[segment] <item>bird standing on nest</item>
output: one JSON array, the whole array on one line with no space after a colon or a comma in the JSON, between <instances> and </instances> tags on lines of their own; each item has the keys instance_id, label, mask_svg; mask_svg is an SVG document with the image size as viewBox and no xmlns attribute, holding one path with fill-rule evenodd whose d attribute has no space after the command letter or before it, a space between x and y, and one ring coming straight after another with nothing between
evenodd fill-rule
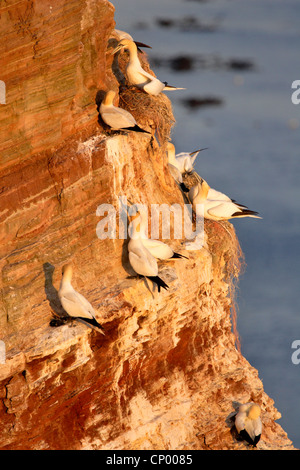
<instances>
[{"instance_id":1,"label":"bird standing on nest","mask_svg":"<svg viewBox=\"0 0 300 470\"><path fill-rule=\"evenodd\" d=\"M138 56L136 44L132 41L128 39L122 39L114 50L113 52L114 54L123 49L128 50L129 52L129 61L126 68L126 74L130 85L134 85L143 90L147 93L151 95L157 96L161 92L167 90L179 90L185 88L177 88L173 86L168 85L166 82L162 82L158 79L149 73L145 71L142 67Z\"/></svg>"},{"instance_id":2,"label":"bird standing on nest","mask_svg":"<svg viewBox=\"0 0 300 470\"><path fill-rule=\"evenodd\" d=\"M116 92L112 90L108 90L101 104L99 110L102 120L113 130L129 131L140 132L152 135L151 133L139 127L134 117L126 110L113 105L113 101L115 97Z\"/></svg>"}]
</instances>

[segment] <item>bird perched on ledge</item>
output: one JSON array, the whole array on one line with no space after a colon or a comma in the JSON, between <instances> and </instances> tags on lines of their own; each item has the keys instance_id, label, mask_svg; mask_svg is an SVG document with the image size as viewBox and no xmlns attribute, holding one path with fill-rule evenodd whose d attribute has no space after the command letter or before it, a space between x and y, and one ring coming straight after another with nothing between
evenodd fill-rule
<instances>
[{"instance_id":1,"label":"bird perched on ledge","mask_svg":"<svg viewBox=\"0 0 300 470\"><path fill-rule=\"evenodd\" d=\"M166 83L161 81L149 73L145 71L142 67L138 56L136 44L132 41L128 39L122 39L112 53L114 54L123 49L128 50L129 52L129 61L126 68L126 73L128 81L130 85L134 85L143 90L147 93L151 95L157 96L161 91L181 90L185 88L177 88Z\"/></svg>"},{"instance_id":2,"label":"bird perched on ledge","mask_svg":"<svg viewBox=\"0 0 300 470\"><path fill-rule=\"evenodd\" d=\"M187 173L191 174L194 170L193 165L197 156L199 152L206 149L200 149L190 153L185 153L175 154L175 148L174 143L168 142L167 147L168 167L171 174L180 187L182 191L186 193L189 192L189 188L185 184L183 181L183 174Z\"/></svg>"},{"instance_id":3,"label":"bird perched on ledge","mask_svg":"<svg viewBox=\"0 0 300 470\"><path fill-rule=\"evenodd\" d=\"M150 252L143 244L141 239L140 224L140 217L138 216L131 221L130 240L128 244L129 261L134 271L139 275L148 279L157 284L158 288L158 292L160 292L161 287L167 290L169 286L158 276L158 266L157 262L155 258Z\"/></svg>"},{"instance_id":4,"label":"bird perched on ledge","mask_svg":"<svg viewBox=\"0 0 300 470\"><path fill-rule=\"evenodd\" d=\"M98 331L104 335L103 328L97 321L95 317L95 312L92 306L85 297L76 291L71 284L72 277L73 271L71 264L67 264L63 266L62 275L63 275L58 293L58 296L64 309L68 314L69 316L95 327Z\"/></svg>"},{"instance_id":5,"label":"bird perched on ledge","mask_svg":"<svg viewBox=\"0 0 300 470\"><path fill-rule=\"evenodd\" d=\"M205 180L202 179L201 183L199 182L191 188L188 194L190 200L194 211L196 212L196 204L203 204L204 208L204 218L210 219L216 221L227 220L231 218L239 218L246 217L261 218L257 212L248 209L246 206L239 204L224 194L216 190L212 190Z\"/></svg>"},{"instance_id":6,"label":"bird perched on ledge","mask_svg":"<svg viewBox=\"0 0 300 470\"><path fill-rule=\"evenodd\" d=\"M240 406L235 418L235 426L238 433L244 440L255 448L260 439L262 431L262 424L260 416L262 412L258 404L252 403L247 403Z\"/></svg>"},{"instance_id":7,"label":"bird perched on ledge","mask_svg":"<svg viewBox=\"0 0 300 470\"><path fill-rule=\"evenodd\" d=\"M156 259L163 260L167 260L184 258L188 259L187 257L179 253L175 252L170 246L163 242L159 240L155 239L149 239L146 234L147 224L147 216L146 212L142 209L138 207L137 215L138 213L140 228L140 238L143 245ZM128 201L131 206L134 205L129 201Z\"/></svg>"},{"instance_id":8,"label":"bird perched on ledge","mask_svg":"<svg viewBox=\"0 0 300 470\"><path fill-rule=\"evenodd\" d=\"M112 90L108 90L100 106L99 110L102 120L113 130L130 131L146 133L151 135L151 133L139 127L134 117L126 110L113 105L113 101L115 97L116 92Z\"/></svg>"},{"instance_id":9,"label":"bird perched on ledge","mask_svg":"<svg viewBox=\"0 0 300 470\"><path fill-rule=\"evenodd\" d=\"M193 172L194 168L194 163L199 152L206 149L202 149L196 150L190 153L184 152L177 154L175 152L175 148L174 143L168 142L167 146L168 156L168 162L173 165L177 167L181 174Z\"/></svg>"}]
</instances>

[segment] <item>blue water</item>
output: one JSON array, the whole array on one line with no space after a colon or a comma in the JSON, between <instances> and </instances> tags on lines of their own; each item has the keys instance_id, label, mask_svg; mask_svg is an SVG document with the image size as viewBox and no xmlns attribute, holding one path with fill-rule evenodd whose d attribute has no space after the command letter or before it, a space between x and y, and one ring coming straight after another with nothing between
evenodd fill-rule
<instances>
[{"instance_id":1,"label":"blue water","mask_svg":"<svg viewBox=\"0 0 300 470\"><path fill-rule=\"evenodd\" d=\"M300 0L207 0L111 0L116 9L117 28L127 31L136 39L151 45L152 49L147 51L150 63L159 78L173 85L184 86L188 90L169 93L177 123L171 135L177 153L204 147L210 148L198 156L196 169L212 187L222 191L261 214L263 219L242 219L233 222L246 258L246 271L240 279L238 294L238 326L243 354L258 371L266 392L275 402L275 406L283 415L279 421L296 447L300 448L300 366L292 363L292 342L300 337L299 265L300 257L299 237L300 229L299 192L300 170L300 106L292 103L292 82L300 79ZM221 105L191 108L184 106L183 99L213 97L221 101ZM181 56L197 58L192 69L177 71L171 70L170 59ZM227 67L234 60L240 67Z\"/></svg>"}]
</instances>

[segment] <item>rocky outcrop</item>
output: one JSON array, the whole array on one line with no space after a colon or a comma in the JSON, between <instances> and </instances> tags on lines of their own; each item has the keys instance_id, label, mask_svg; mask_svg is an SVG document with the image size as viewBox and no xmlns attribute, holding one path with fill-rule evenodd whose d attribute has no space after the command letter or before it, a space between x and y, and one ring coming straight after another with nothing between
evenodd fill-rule
<instances>
[{"instance_id":1,"label":"rocky outcrop","mask_svg":"<svg viewBox=\"0 0 300 470\"><path fill-rule=\"evenodd\" d=\"M160 275L169 284L169 290L158 293L142 279L133 278L127 255L127 239L99 238L99 223L104 217L97 209L104 203L116 208L116 228L120 226L118 207L120 195L145 204L183 204L182 194L168 172L165 151L173 120L171 103L164 94L152 99L124 86L120 90L120 103L134 114L140 124L148 126L155 136L109 133L99 118L97 107L106 88L118 89L126 56L120 57L120 71L111 52L115 43L113 7L107 0L40 2L22 0L15 5L1 7L1 31L7 39L0 42L1 72L7 88L6 105L0 105L1 178L0 183L0 263L1 275L0 338L5 346L6 358L0 366L0 449L245 449L232 430L232 419L237 403L254 401L262 405L264 430L258 449L293 449L292 443L276 421L281 416L265 392L257 372L236 348L236 337L232 331L233 287L238 275L241 254L233 225L205 222L205 245L199 250L187 250L182 240L172 240L171 245L189 258L160 263ZM105 328L105 337L81 323L69 322L58 327L51 327L51 320L63 312L57 294L61 277L61 267L70 260L74 268L74 287L86 296L97 310L97 319Z\"/></svg>"}]
</instances>

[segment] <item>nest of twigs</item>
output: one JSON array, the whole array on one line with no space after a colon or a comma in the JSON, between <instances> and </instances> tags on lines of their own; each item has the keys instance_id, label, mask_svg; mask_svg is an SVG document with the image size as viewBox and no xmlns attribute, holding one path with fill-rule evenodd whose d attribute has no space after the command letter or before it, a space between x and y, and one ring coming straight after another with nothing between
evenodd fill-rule
<instances>
[{"instance_id":1,"label":"nest of twigs","mask_svg":"<svg viewBox=\"0 0 300 470\"><path fill-rule=\"evenodd\" d=\"M213 268L216 273L221 271L221 275L229 287L229 295L231 303L231 311L233 331L236 339L236 345L240 351L240 346L239 337L237 329L237 308L236 293L239 276L242 274L245 266L245 261L244 254L242 250L234 228L232 224L226 221L216 222L205 219L204 226L207 237L207 241L209 250L213 257Z\"/></svg>"},{"instance_id":2,"label":"nest of twigs","mask_svg":"<svg viewBox=\"0 0 300 470\"><path fill-rule=\"evenodd\" d=\"M161 144L169 140L172 126L175 122L171 103L168 97L163 93L161 93L157 96L150 95L134 86L121 86L119 92L119 106L130 112L134 117L141 128L148 130L152 130L153 134L156 132L158 139Z\"/></svg>"}]
</instances>

